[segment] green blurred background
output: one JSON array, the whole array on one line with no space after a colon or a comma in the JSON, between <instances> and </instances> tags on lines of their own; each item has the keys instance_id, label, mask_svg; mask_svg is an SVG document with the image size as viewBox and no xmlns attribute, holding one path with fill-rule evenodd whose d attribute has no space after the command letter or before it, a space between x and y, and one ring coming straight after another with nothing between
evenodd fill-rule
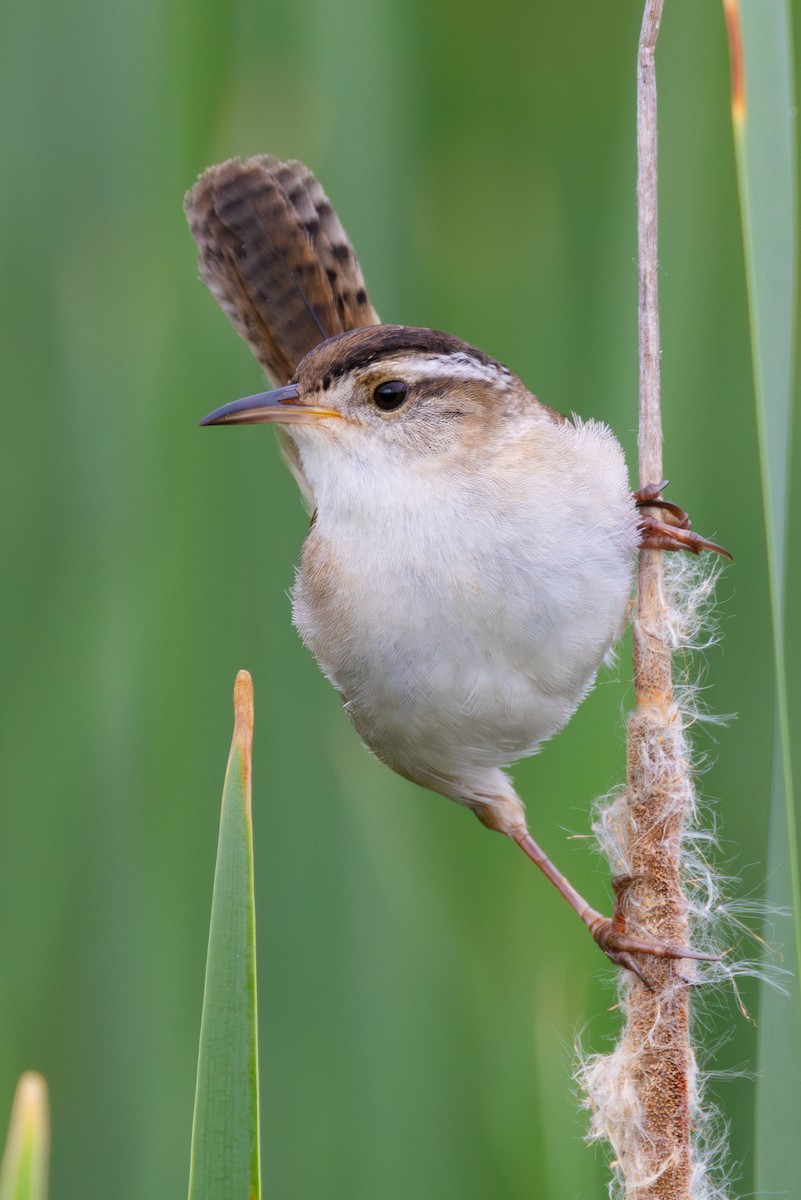
<instances>
[{"instance_id":1,"label":"green blurred background","mask_svg":"<svg viewBox=\"0 0 801 1200\"><path fill-rule=\"evenodd\" d=\"M573 1095L574 1041L603 1050L617 1025L612 975L572 914L515 850L460 810L391 775L362 750L330 688L292 632L287 594L307 520L268 429L198 430L196 420L215 406L262 387L260 371L200 283L180 201L200 169L225 157L267 151L309 162L349 228L383 319L453 330L508 363L551 406L608 420L633 460L636 435L634 68L641 2L506 0L489 8L469 0L234 0L79 0L67 7L31 0L0 12L2 492L4 551L0 741L0 1120L23 1068L43 1070L53 1095L53 1196L164 1200L185 1192L210 890L235 670L248 667L256 686L255 814L266 1194L277 1197L578 1198L605 1196L604 1155L580 1144L585 1122ZM666 462L673 497L736 554L718 586L723 644L706 659L707 704L738 719L697 739L708 766L701 788L718 806L724 868L741 876L738 895L759 896L763 883L773 695L767 586L723 15L717 2L669 0L658 55L661 114L661 234ZM515 772L536 836L596 906L609 906L608 874L586 840L588 803L623 778L623 714L631 703L629 643L563 735ZM714 1071L753 1070L755 1033L728 993L703 1010ZM751 1191L752 1082L740 1077L712 1085L730 1123L740 1192Z\"/></svg>"}]
</instances>

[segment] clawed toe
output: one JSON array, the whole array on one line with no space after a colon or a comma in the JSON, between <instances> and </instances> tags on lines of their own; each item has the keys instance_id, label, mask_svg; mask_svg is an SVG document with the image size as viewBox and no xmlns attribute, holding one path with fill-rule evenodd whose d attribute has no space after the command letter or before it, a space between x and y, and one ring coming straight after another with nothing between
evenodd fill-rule
<instances>
[{"instance_id":1,"label":"clawed toe","mask_svg":"<svg viewBox=\"0 0 801 1200\"><path fill-rule=\"evenodd\" d=\"M717 553L731 560L732 554L721 546L699 535L686 526L663 521L649 514L644 514L640 519L640 548L665 550L670 551L685 550L697 555L705 550Z\"/></svg>"},{"instance_id":2,"label":"clawed toe","mask_svg":"<svg viewBox=\"0 0 801 1200\"><path fill-rule=\"evenodd\" d=\"M663 942L656 939L633 937L626 931L625 894L638 877L631 875L619 875L612 880L616 898L613 918L607 918L592 908L558 870L525 829L516 829L509 835L528 857L554 885L580 917L591 933L595 941L611 961L635 974L651 990L653 986L634 956L641 955L670 959L690 959L702 961L718 961L718 956L697 952L688 947Z\"/></svg>"},{"instance_id":3,"label":"clawed toe","mask_svg":"<svg viewBox=\"0 0 801 1200\"><path fill-rule=\"evenodd\" d=\"M662 499L660 493L668 485L666 480L658 484L647 485L634 492L634 499L638 508L660 509L660 517L649 512L643 513L640 519L640 548L674 551L683 550L698 554L705 550L720 554L729 559L731 555L726 549L692 531L690 520L686 512L677 505Z\"/></svg>"},{"instance_id":4,"label":"clawed toe","mask_svg":"<svg viewBox=\"0 0 801 1200\"><path fill-rule=\"evenodd\" d=\"M638 954L667 959L689 959L697 961L718 961L720 956L699 952L685 946L668 943L656 939L635 937L627 933L619 913L612 920L595 913L593 918L586 923L596 943L612 962L631 971L649 988L653 986L632 955ZM623 889L629 885L630 880L624 877L620 882Z\"/></svg>"},{"instance_id":5,"label":"clawed toe","mask_svg":"<svg viewBox=\"0 0 801 1200\"><path fill-rule=\"evenodd\" d=\"M677 527L689 529L691 524L688 514L679 506L662 498L660 493L668 486L669 480L663 480L660 484L647 485L633 493L636 506L640 508L645 507L657 508L665 512L667 523Z\"/></svg>"}]
</instances>

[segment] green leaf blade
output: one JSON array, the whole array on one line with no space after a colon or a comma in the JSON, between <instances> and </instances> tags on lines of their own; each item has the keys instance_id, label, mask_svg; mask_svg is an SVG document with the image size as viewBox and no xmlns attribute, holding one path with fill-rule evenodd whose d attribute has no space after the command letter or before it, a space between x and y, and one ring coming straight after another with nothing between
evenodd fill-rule
<instances>
[{"instance_id":1,"label":"green leaf blade","mask_svg":"<svg viewBox=\"0 0 801 1200\"><path fill-rule=\"evenodd\" d=\"M791 20L787 0L724 0L732 55L734 127L741 198L772 619L776 694L775 742L766 869L768 908L790 910L782 965L791 973L791 998L761 985L755 1127L755 1183L758 1194L791 1194L790 1181L801 1176L801 1146L797 1134L798 1081L801 1076L801 1004L797 975L801 961L801 885L791 747L793 734L788 700L785 619L790 495L797 243L796 238L797 205Z\"/></svg>"},{"instance_id":2,"label":"green leaf blade","mask_svg":"<svg viewBox=\"0 0 801 1200\"><path fill-rule=\"evenodd\" d=\"M224 784L206 969L191 1154L189 1200L260 1200L259 1100L255 923L251 798L252 683L247 672L239 672L234 693L236 721Z\"/></svg>"},{"instance_id":3,"label":"green leaf blade","mask_svg":"<svg viewBox=\"0 0 801 1200\"><path fill-rule=\"evenodd\" d=\"M46 1200L49 1150L49 1125L47 1089L44 1079L35 1072L27 1072L20 1079L15 1096L0 1176L0 1200Z\"/></svg>"},{"instance_id":4,"label":"green leaf blade","mask_svg":"<svg viewBox=\"0 0 801 1200\"><path fill-rule=\"evenodd\" d=\"M790 441L796 292L796 171L794 133L794 101L791 22L787 0L741 0L727 3L732 38L739 32L743 85L741 103L734 102L736 144L742 206L753 359L773 602L782 612L789 503Z\"/></svg>"}]
</instances>

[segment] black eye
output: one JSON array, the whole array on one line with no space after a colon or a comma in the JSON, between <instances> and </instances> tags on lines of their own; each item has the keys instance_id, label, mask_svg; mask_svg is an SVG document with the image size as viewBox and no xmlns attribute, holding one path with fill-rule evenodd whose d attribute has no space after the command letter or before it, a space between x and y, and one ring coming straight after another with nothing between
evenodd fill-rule
<instances>
[{"instance_id":1,"label":"black eye","mask_svg":"<svg viewBox=\"0 0 801 1200\"><path fill-rule=\"evenodd\" d=\"M374 389L373 396L374 402L381 410L389 411L399 408L406 400L408 393L408 386L400 380L391 380L379 385Z\"/></svg>"}]
</instances>

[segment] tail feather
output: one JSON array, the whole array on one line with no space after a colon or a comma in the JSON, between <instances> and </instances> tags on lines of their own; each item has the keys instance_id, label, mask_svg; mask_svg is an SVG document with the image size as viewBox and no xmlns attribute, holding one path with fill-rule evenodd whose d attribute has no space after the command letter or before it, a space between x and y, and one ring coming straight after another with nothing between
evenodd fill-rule
<instances>
[{"instance_id":1,"label":"tail feather","mask_svg":"<svg viewBox=\"0 0 801 1200\"><path fill-rule=\"evenodd\" d=\"M288 383L303 356L326 338L354 328L378 323L354 251L338 218L315 176L300 162L283 162L271 156L257 156L243 162L233 159L205 171L186 196L184 205L191 232L198 246L200 275L276 386Z\"/></svg>"}]
</instances>

